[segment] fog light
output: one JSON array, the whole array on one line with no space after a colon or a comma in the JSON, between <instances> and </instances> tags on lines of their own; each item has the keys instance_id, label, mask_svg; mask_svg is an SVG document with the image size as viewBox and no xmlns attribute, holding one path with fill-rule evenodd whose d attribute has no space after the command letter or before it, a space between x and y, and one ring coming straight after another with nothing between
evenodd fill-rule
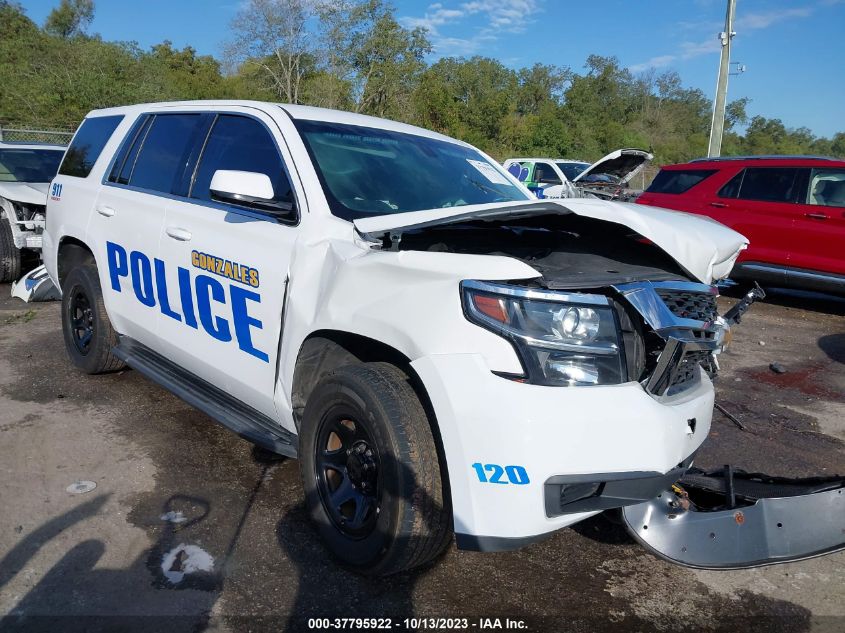
<instances>
[{"instance_id":1,"label":"fog light","mask_svg":"<svg viewBox=\"0 0 845 633\"><path fill-rule=\"evenodd\" d=\"M561 380L572 384L587 385L595 385L599 383L599 373L594 357L551 353L545 361L544 373L548 379Z\"/></svg>"}]
</instances>

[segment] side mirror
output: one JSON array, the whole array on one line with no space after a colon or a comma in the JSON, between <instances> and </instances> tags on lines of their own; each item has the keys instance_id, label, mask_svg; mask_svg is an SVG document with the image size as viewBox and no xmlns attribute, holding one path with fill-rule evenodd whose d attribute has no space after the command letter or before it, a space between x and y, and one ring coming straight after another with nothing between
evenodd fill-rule
<instances>
[{"instance_id":1,"label":"side mirror","mask_svg":"<svg viewBox=\"0 0 845 633\"><path fill-rule=\"evenodd\" d=\"M267 175L262 173L232 170L216 170L213 176L210 185L211 198L216 201L256 209L280 217L290 217L294 214L295 208L294 201L274 200L274 192L271 180Z\"/></svg>"}]
</instances>

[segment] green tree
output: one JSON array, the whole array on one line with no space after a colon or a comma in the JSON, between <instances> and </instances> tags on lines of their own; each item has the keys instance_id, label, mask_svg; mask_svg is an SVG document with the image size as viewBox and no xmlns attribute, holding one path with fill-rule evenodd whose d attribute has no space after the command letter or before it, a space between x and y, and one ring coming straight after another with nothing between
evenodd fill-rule
<instances>
[{"instance_id":1,"label":"green tree","mask_svg":"<svg viewBox=\"0 0 845 633\"><path fill-rule=\"evenodd\" d=\"M49 33L63 38L67 38L82 35L93 20L95 9L93 0L61 0L59 6L53 9L48 16L45 23L45 30Z\"/></svg>"},{"instance_id":2,"label":"green tree","mask_svg":"<svg viewBox=\"0 0 845 633\"><path fill-rule=\"evenodd\" d=\"M373 28L364 34L353 58L356 77L357 90L356 111L383 117L405 118L412 93L425 66L423 59L432 49L422 29L408 30L399 25L391 13L386 12L373 22Z\"/></svg>"},{"instance_id":3,"label":"green tree","mask_svg":"<svg viewBox=\"0 0 845 633\"><path fill-rule=\"evenodd\" d=\"M314 5L308 0L246 0L232 22L233 39L226 46L226 55L232 65L238 66L248 62L257 66L267 84L275 90L279 97L290 103L299 103L301 87L309 69L308 61L313 59L313 36L308 30L308 24L315 14Z\"/></svg>"},{"instance_id":4,"label":"green tree","mask_svg":"<svg viewBox=\"0 0 845 633\"><path fill-rule=\"evenodd\" d=\"M141 57L139 63L149 68L156 73L162 84L162 90L169 99L198 99L219 98L225 96L224 83L219 62L211 56L198 56L194 48L187 46L181 50L174 49L171 42L166 40L160 44L154 45L151 52Z\"/></svg>"}]
</instances>

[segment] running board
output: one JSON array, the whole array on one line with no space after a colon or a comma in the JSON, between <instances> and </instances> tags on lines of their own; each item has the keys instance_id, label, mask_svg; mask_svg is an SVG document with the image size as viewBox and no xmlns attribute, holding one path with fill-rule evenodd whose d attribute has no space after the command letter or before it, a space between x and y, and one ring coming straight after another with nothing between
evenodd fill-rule
<instances>
[{"instance_id":1,"label":"running board","mask_svg":"<svg viewBox=\"0 0 845 633\"><path fill-rule=\"evenodd\" d=\"M845 549L845 477L790 479L738 471L726 466L724 471L707 473L694 469L673 486L653 500L623 508L622 515L631 535L650 552L673 563L697 569L744 569L815 557Z\"/></svg>"},{"instance_id":2,"label":"running board","mask_svg":"<svg viewBox=\"0 0 845 633\"><path fill-rule=\"evenodd\" d=\"M185 370L144 345L128 337L121 336L119 345L113 348L114 355L146 377L164 387L189 404L205 413L241 437L269 451L291 457L297 457L297 436L284 429L274 420L204 380Z\"/></svg>"}]
</instances>

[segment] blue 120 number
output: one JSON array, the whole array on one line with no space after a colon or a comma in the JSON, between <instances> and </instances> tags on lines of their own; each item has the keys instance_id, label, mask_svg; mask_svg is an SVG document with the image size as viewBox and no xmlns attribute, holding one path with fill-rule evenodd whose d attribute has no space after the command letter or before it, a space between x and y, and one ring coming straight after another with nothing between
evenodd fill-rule
<instances>
[{"instance_id":1,"label":"blue 120 number","mask_svg":"<svg viewBox=\"0 0 845 633\"><path fill-rule=\"evenodd\" d=\"M481 483L524 485L530 483L530 479L524 467L520 466L511 465L503 467L497 464L487 464L476 463L472 464ZM503 479L503 475L506 475L506 480Z\"/></svg>"}]
</instances>

